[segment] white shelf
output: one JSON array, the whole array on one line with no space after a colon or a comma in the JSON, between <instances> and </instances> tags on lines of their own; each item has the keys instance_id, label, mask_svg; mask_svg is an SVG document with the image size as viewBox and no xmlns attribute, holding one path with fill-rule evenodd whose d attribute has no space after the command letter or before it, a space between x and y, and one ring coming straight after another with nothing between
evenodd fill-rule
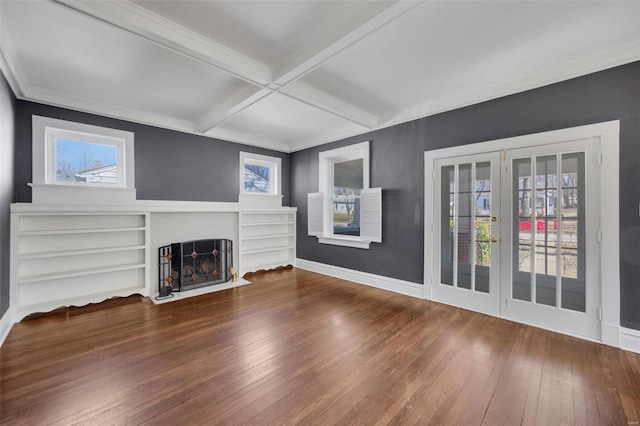
<instances>
[{"instance_id":1,"label":"white shelf","mask_svg":"<svg viewBox=\"0 0 640 426\"><path fill-rule=\"evenodd\" d=\"M292 245L289 245L285 246L281 246L267 247L258 249L243 251L242 252L243 255L253 254L284 250L292 249L295 247Z\"/></svg>"},{"instance_id":2,"label":"white shelf","mask_svg":"<svg viewBox=\"0 0 640 426\"><path fill-rule=\"evenodd\" d=\"M57 257L78 256L76 255L95 254L108 253L124 251L141 250L147 249L145 245L139 245L135 246L123 246L103 248L91 249L68 250L64 251L53 251L40 253L18 254L19 259L23 260L40 259Z\"/></svg>"},{"instance_id":3,"label":"white shelf","mask_svg":"<svg viewBox=\"0 0 640 426\"><path fill-rule=\"evenodd\" d=\"M92 233L109 233L122 232L145 231L147 227L137 227L117 228L103 228L69 229L49 230L27 231L19 231L19 236L33 236L56 235L81 234Z\"/></svg>"},{"instance_id":4,"label":"white shelf","mask_svg":"<svg viewBox=\"0 0 640 426\"><path fill-rule=\"evenodd\" d=\"M84 212L79 210L69 211L53 208L47 211L37 206L25 207L22 211L12 210L12 271L11 299L14 310L22 315L59 307L97 302L115 296L124 296L136 293L148 294L149 276L149 213L122 211L100 211Z\"/></svg>"},{"instance_id":5,"label":"white shelf","mask_svg":"<svg viewBox=\"0 0 640 426\"><path fill-rule=\"evenodd\" d=\"M282 221L280 222L269 222L257 223L253 222L249 223L244 223L240 226L246 227L263 226L284 225L290 225L296 223L292 221Z\"/></svg>"},{"instance_id":6,"label":"white shelf","mask_svg":"<svg viewBox=\"0 0 640 426\"><path fill-rule=\"evenodd\" d=\"M291 237L294 235L291 233L280 233L278 234L259 235L251 236L243 236L243 240L245 241L254 240L269 239L278 238L284 238Z\"/></svg>"},{"instance_id":7,"label":"white shelf","mask_svg":"<svg viewBox=\"0 0 640 426\"><path fill-rule=\"evenodd\" d=\"M137 263L133 264L115 265L114 266L78 269L72 271L52 273L32 275L18 277L18 283L24 283L39 282L43 281L82 276L93 275L126 270L137 269L146 267L146 263Z\"/></svg>"},{"instance_id":8,"label":"white shelf","mask_svg":"<svg viewBox=\"0 0 640 426\"><path fill-rule=\"evenodd\" d=\"M239 222L240 226L239 232L240 238L240 275L263 269L270 269L294 263L296 240L295 232L296 216L296 211L282 211L263 212L241 213Z\"/></svg>"}]
</instances>

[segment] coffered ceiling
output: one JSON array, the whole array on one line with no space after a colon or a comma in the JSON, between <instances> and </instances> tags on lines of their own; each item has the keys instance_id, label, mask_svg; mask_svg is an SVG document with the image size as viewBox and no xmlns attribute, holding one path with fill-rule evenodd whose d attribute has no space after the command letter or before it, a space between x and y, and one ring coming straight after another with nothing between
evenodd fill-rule
<instances>
[{"instance_id":1,"label":"coffered ceiling","mask_svg":"<svg viewBox=\"0 0 640 426\"><path fill-rule=\"evenodd\" d=\"M59 0L22 1L0 0L0 65L18 98L289 152L451 109L518 92L640 59L640 1L267 1L95 1Z\"/></svg>"}]
</instances>

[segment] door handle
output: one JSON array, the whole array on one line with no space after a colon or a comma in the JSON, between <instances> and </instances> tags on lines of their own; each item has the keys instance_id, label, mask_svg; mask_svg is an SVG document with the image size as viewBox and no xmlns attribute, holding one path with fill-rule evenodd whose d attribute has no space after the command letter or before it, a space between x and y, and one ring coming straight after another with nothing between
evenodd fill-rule
<instances>
[{"instance_id":1,"label":"door handle","mask_svg":"<svg viewBox=\"0 0 640 426\"><path fill-rule=\"evenodd\" d=\"M496 242L499 240L495 237L492 237L491 240L491 242L495 243Z\"/></svg>"},{"instance_id":2,"label":"door handle","mask_svg":"<svg viewBox=\"0 0 640 426\"><path fill-rule=\"evenodd\" d=\"M492 216L491 219L492 222L496 222L497 220L498 219L494 216Z\"/></svg>"}]
</instances>

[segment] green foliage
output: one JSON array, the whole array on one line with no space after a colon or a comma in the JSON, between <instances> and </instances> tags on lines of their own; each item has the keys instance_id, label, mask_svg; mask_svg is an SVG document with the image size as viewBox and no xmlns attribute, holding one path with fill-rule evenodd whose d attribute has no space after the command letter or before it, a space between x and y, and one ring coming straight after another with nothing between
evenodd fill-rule
<instances>
[{"instance_id":1,"label":"green foliage","mask_svg":"<svg viewBox=\"0 0 640 426\"><path fill-rule=\"evenodd\" d=\"M490 262L490 223L476 223L476 264L479 265L488 266Z\"/></svg>"}]
</instances>

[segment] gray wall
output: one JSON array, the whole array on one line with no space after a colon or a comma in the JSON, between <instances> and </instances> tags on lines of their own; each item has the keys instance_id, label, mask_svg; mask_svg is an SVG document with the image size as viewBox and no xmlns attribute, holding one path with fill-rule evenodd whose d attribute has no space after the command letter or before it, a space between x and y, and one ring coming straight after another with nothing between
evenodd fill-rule
<instances>
[{"instance_id":1,"label":"gray wall","mask_svg":"<svg viewBox=\"0 0 640 426\"><path fill-rule=\"evenodd\" d=\"M10 205L14 200L14 123L15 97L4 76L0 71L0 319L9 308L10 276Z\"/></svg>"},{"instance_id":2,"label":"gray wall","mask_svg":"<svg viewBox=\"0 0 640 426\"><path fill-rule=\"evenodd\" d=\"M135 176L138 200L173 200L231 202L238 201L239 185L239 152L242 151L274 156L282 159L282 175L283 205L289 205L289 155L282 153L234 143L100 116L26 101L18 100L16 107L16 198L18 202L31 202L31 190L27 185L32 179L32 137L31 116L36 115L135 132Z\"/></svg>"},{"instance_id":3,"label":"gray wall","mask_svg":"<svg viewBox=\"0 0 640 426\"><path fill-rule=\"evenodd\" d=\"M597 73L406 123L291 154L291 204L298 207L297 258L305 259L418 283L423 281L423 235L424 151L613 120L621 119L620 150L620 221L621 325L640 330L640 218L637 213L640 195L640 61ZM383 187L383 244L372 244L370 250L356 249L318 244L316 237L307 237L306 194L318 191L318 152L366 140L371 140L371 187Z\"/></svg>"}]
</instances>

